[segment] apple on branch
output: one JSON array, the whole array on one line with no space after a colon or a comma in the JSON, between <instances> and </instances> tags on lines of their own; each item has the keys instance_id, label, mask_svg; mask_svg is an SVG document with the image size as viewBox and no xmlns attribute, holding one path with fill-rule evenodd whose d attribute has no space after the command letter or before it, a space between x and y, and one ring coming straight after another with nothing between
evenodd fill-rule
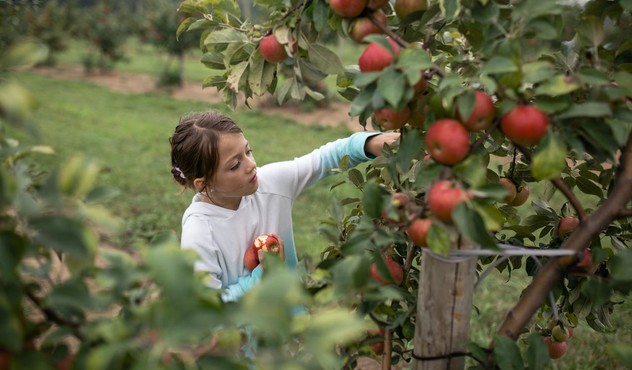
<instances>
[{"instance_id":1,"label":"apple on branch","mask_svg":"<svg viewBox=\"0 0 632 370\"><path fill-rule=\"evenodd\" d=\"M447 224L453 224L452 213L457 205L470 199L471 198L471 194L459 186L455 181L447 180L441 180L434 183L430 188L427 194L427 204L431 214L439 220Z\"/></svg>"},{"instance_id":2,"label":"apple on branch","mask_svg":"<svg viewBox=\"0 0 632 370\"><path fill-rule=\"evenodd\" d=\"M356 17L360 15L367 5L367 0L329 0L329 4L333 12L345 18L352 18Z\"/></svg>"},{"instance_id":3,"label":"apple on branch","mask_svg":"<svg viewBox=\"0 0 632 370\"><path fill-rule=\"evenodd\" d=\"M377 43L369 43L360 56L358 63L359 67L362 72L371 72L380 71L392 64L399 53L400 49L396 42L390 38L387 38L392 50L389 50Z\"/></svg>"},{"instance_id":4,"label":"apple on branch","mask_svg":"<svg viewBox=\"0 0 632 370\"><path fill-rule=\"evenodd\" d=\"M517 105L502 117L501 122L501 128L504 134L513 142L520 145L527 146L536 145L547 134L549 125L549 120L548 116L537 108L529 105Z\"/></svg>"},{"instance_id":5,"label":"apple on branch","mask_svg":"<svg viewBox=\"0 0 632 370\"><path fill-rule=\"evenodd\" d=\"M459 121L448 118L444 118L433 123L428 130L425 137L426 145L428 151L434 160L446 165L454 165L459 163L465 159L468 155L470 150L469 133Z\"/></svg>"},{"instance_id":6,"label":"apple on branch","mask_svg":"<svg viewBox=\"0 0 632 370\"><path fill-rule=\"evenodd\" d=\"M259 49L264 59L269 63L276 64L281 62L288 58L288 54L283 44L280 43L273 33L262 38L259 43ZM295 53L297 49L297 44L295 41L292 45L292 49Z\"/></svg>"},{"instance_id":7,"label":"apple on branch","mask_svg":"<svg viewBox=\"0 0 632 370\"><path fill-rule=\"evenodd\" d=\"M394 6L394 10L396 14L399 19L403 19L412 14L416 12L424 11L428 9L429 3L428 5L428 0L396 0Z\"/></svg>"},{"instance_id":8,"label":"apple on branch","mask_svg":"<svg viewBox=\"0 0 632 370\"><path fill-rule=\"evenodd\" d=\"M373 262L371 266L370 273L373 278L378 282L383 285L389 285L393 284L397 285L401 285L404 279L404 272L402 266L398 263L389 255L384 258L384 261L388 268L390 275L390 279L383 277L377 267L377 263Z\"/></svg>"},{"instance_id":9,"label":"apple on branch","mask_svg":"<svg viewBox=\"0 0 632 370\"><path fill-rule=\"evenodd\" d=\"M462 116L462 114L457 110L457 115L466 128L471 131L481 131L487 129L491 124L496 114L496 109L490 96L483 91L477 90L475 93L475 103L472 110L467 118Z\"/></svg>"},{"instance_id":10,"label":"apple on branch","mask_svg":"<svg viewBox=\"0 0 632 370\"><path fill-rule=\"evenodd\" d=\"M409 238L414 245L421 247L427 246L427 235L430 227L432 223L432 220L428 218L416 218L411 221L406 231Z\"/></svg>"},{"instance_id":11,"label":"apple on branch","mask_svg":"<svg viewBox=\"0 0 632 370\"><path fill-rule=\"evenodd\" d=\"M358 43L362 43L365 37L372 34L383 34L384 32L381 28L372 21L369 16L355 18L351 23L349 33L349 37L354 41ZM377 10L370 14L376 22L384 28L389 27L385 13L381 10Z\"/></svg>"},{"instance_id":12,"label":"apple on branch","mask_svg":"<svg viewBox=\"0 0 632 370\"><path fill-rule=\"evenodd\" d=\"M392 130L399 129L407 123L411 116L411 112L408 106L404 106L402 110L398 111L388 108L383 108L374 112L374 116L377 124L381 127L386 130Z\"/></svg>"},{"instance_id":13,"label":"apple on branch","mask_svg":"<svg viewBox=\"0 0 632 370\"><path fill-rule=\"evenodd\" d=\"M507 195L503 198L503 202L507 204L511 204L516 198L517 194L517 189L515 184L511 179L504 177L503 177L499 179L499 184L503 185L507 190Z\"/></svg>"}]
</instances>

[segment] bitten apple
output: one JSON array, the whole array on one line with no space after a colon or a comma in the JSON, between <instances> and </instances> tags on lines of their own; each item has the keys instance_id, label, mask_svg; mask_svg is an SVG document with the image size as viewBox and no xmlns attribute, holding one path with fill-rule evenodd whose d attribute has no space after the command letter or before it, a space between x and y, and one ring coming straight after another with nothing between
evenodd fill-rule
<instances>
[{"instance_id":1,"label":"bitten apple","mask_svg":"<svg viewBox=\"0 0 632 370\"><path fill-rule=\"evenodd\" d=\"M453 181L447 180L441 180L432 185L427 194L427 203L431 214L441 221L447 224L453 224L452 213L455 207L462 202L469 200L471 196L467 191L461 188L458 184Z\"/></svg>"},{"instance_id":2,"label":"bitten apple","mask_svg":"<svg viewBox=\"0 0 632 370\"><path fill-rule=\"evenodd\" d=\"M459 163L465 159L468 155L470 150L469 133L459 121L453 119L445 118L433 123L428 130L425 137L426 145L428 151L434 160L446 165L454 165Z\"/></svg>"},{"instance_id":3,"label":"bitten apple","mask_svg":"<svg viewBox=\"0 0 632 370\"><path fill-rule=\"evenodd\" d=\"M268 252L280 255L282 257L285 255L280 242L276 235L272 234L262 234L256 238L251 246L246 251L244 258L244 266L249 270L253 269L262 262L259 258L259 252Z\"/></svg>"},{"instance_id":4,"label":"bitten apple","mask_svg":"<svg viewBox=\"0 0 632 370\"><path fill-rule=\"evenodd\" d=\"M502 117L501 122L501 128L504 134L513 142L520 145L527 146L536 145L545 136L548 131L549 123L549 119L547 115L534 106L526 105L518 105Z\"/></svg>"}]
</instances>

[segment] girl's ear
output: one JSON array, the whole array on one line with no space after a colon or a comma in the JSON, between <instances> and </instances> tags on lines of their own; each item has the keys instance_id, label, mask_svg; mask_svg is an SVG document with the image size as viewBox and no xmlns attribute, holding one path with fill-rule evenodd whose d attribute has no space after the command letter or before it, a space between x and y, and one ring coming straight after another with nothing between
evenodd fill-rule
<instances>
[{"instance_id":1,"label":"girl's ear","mask_svg":"<svg viewBox=\"0 0 632 370\"><path fill-rule=\"evenodd\" d=\"M201 192L204 190L205 186L205 182L204 178L197 178L193 180L193 185L196 190L196 191Z\"/></svg>"}]
</instances>

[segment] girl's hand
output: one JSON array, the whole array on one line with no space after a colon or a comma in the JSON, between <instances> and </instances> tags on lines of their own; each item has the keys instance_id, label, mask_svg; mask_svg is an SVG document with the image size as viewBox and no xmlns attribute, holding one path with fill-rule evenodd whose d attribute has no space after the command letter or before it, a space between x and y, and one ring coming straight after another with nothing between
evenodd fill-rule
<instances>
[{"instance_id":1,"label":"girl's hand","mask_svg":"<svg viewBox=\"0 0 632 370\"><path fill-rule=\"evenodd\" d=\"M382 154L384 145L392 145L400 139L400 132L388 132L384 133L370 137L365 143L365 152L372 155L376 157Z\"/></svg>"}]
</instances>

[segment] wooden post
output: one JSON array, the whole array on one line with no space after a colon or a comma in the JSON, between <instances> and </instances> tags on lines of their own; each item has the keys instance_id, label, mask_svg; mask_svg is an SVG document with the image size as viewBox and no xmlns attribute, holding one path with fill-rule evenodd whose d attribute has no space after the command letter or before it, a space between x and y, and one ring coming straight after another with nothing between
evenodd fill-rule
<instances>
[{"instance_id":1,"label":"wooden post","mask_svg":"<svg viewBox=\"0 0 632 370\"><path fill-rule=\"evenodd\" d=\"M414 346L415 355L423 358L443 356L466 351L470 318L472 309L472 304L477 258L474 257L458 263L441 261L429 253L424 251L421 264ZM418 370L462 370L465 366L465 356L456 356L430 360L426 359L415 359L413 369ZM478 247L460 237L454 248L459 249L474 249Z\"/></svg>"}]
</instances>

